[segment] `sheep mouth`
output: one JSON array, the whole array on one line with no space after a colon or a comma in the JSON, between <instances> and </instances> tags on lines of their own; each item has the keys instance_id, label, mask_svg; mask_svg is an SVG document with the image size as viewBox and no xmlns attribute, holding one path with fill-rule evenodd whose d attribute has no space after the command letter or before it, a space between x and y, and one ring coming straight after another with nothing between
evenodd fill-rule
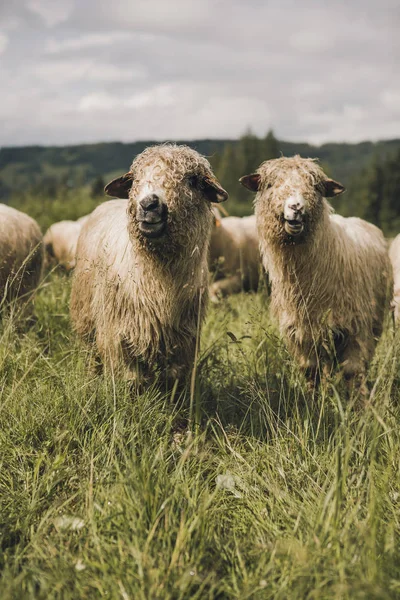
<instances>
[{"instance_id":1,"label":"sheep mouth","mask_svg":"<svg viewBox=\"0 0 400 600\"><path fill-rule=\"evenodd\" d=\"M285 220L284 226L285 230L289 235L294 236L300 235L303 231L304 227L304 223L302 221L298 220Z\"/></svg>"},{"instance_id":2,"label":"sheep mouth","mask_svg":"<svg viewBox=\"0 0 400 600\"><path fill-rule=\"evenodd\" d=\"M153 221L143 220L138 220L138 224L140 232L147 238L157 238L162 236L165 230L166 226L166 220Z\"/></svg>"}]
</instances>

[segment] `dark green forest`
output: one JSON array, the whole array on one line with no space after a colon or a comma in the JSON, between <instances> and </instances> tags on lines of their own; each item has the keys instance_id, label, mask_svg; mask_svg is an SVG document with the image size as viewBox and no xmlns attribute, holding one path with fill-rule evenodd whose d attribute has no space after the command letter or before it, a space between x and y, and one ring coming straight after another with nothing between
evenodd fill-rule
<instances>
[{"instance_id":1,"label":"dark green forest","mask_svg":"<svg viewBox=\"0 0 400 600\"><path fill-rule=\"evenodd\" d=\"M237 182L240 177L255 170L262 161L282 155L288 156L299 154L304 157L319 158L322 166L330 176L340 181L346 186L348 192L334 201L335 210L346 216L354 215L368 219L383 228L386 235L394 235L400 231L400 176L399 172L400 156L400 139L352 144L342 143L330 143L319 146L278 140L270 130L265 137L258 137L248 130L239 140L209 140L177 141L190 145L208 157L220 181L231 195L226 207L230 214L241 215L249 214L252 210L252 195ZM44 229L54 221L66 218L76 218L91 211L98 203L104 200L103 187L108 180L127 170L134 157L153 141L141 141L132 143L115 142L61 147L6 147L0 149L0 200L27 212L38 219Z\"/></svg>"}]
</instances>

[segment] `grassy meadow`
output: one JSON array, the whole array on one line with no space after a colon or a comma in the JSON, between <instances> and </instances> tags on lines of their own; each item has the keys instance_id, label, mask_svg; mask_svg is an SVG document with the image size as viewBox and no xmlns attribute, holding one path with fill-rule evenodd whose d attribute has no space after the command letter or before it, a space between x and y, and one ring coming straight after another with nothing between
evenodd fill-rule
<instances>
[{"instance_id":1,"label":"grassy meadow","mask_svg":"<svg viewBox=\"0 0 400 600\"><path fill-rule=\"evenodd\" d=\"M30 327L18 325L12 317L3 320L0 335L1 418L0 435L0 487L0 600L103 598L128 600L183 599L373 599L400 598L400 445L399 410L400 340L388 325L370 370L371 401L364 409L355 409L356 398L347 401L339 384L331 383L312 399L305 397L305 386L268 316L268 294L238 295L211 307L202 335L197 384L191 399L172 400L154 389L133 398L127 385L108 376L94 376L85 370L85 353L71 333L68 312L70 280L55 272L44 280L36 299L36 320Z\"/></svg>"}]
</instances>

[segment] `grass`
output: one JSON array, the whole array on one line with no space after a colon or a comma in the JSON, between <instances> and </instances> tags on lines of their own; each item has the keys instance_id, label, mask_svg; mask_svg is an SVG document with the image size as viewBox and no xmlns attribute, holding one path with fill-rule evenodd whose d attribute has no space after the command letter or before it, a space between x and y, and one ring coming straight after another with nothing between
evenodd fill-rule
<instances>
[{"instance_id":1,"label":"grass","mask_svg":"<svg viewBox=\"0 0 400 600\"><path fill-rule=\"evenodd\" d=\"M36 301L37 322L29 329L17 330L12 319L2 321L0 361L1 394L0 399L0 488L0 599L106 598L139 599L181 599L400 598L400 466L399 391L400 341L388 327L369 373L374 397L365 409L356 411L344 399L340 389L330 386L311 401L305 399L304 385L267 315L268 299L261 294L236 296L211 309L203 331L200 361L201 383L196 387L195 414L190 415L190 402L173 403L154 389L132 399L125 384L108 378L89 376L85 369L85 356L71 334L68 316L69 281L55 274L43 287ZM190 429L182 427L182 417L192 417Z\"/></svg>"}]
</instances>

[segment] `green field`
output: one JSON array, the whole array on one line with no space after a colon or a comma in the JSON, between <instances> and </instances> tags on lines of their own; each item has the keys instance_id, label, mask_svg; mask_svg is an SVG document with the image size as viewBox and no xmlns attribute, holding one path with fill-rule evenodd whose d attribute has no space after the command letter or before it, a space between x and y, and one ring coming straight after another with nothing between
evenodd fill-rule
<instances>
[{"instance_id":1,"label":"green field","mask_svg":"<svg viewBox=\"0 0 400 600\"><path fill-rule=\"evenodd\" d=\"M132 397L126 384L107 377L94 377L85 370L85 353L71 333L68 314L69 280L55 273L44 282L36 300L36 321L30 328L17 326L12 318L3 320L0 347L1 376L0 482L1 600L33 598L47 599L112 598L125 600L156 599L263 599L317 598L380 599L400 597L400 450L399 407L400 341L388 325L370 372L371 401L364 409L357 409L332 382L313 399L305 398L305 386L268 316L267 294L236 296L210 309L203 332L197 386L191 399L173 401L153 389L138 397Z\"/></svg>"}]
</instances>

